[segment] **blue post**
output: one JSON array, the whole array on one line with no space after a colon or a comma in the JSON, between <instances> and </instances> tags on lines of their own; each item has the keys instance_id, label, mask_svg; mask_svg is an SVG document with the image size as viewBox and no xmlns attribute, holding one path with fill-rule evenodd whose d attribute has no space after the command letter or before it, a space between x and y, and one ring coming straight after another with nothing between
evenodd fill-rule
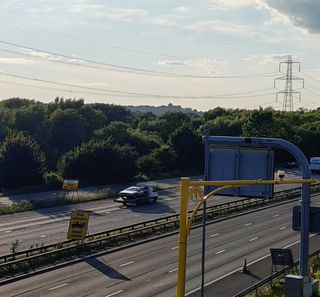
<instances>
[{"instance_id":1,"label":"blue post","mask_svg":"<svg viewBox=\"0 0 320 297\"><path fill-rule=\"evenodd\" d=\"M289 152L295 159L298 163L300 167L302 174L303 179L311 179L311 174L308 161L303 153L298 147L291 143L285 140L273 138L239 137L217 136L209 136L209 143L214 143L237 144L255 146L271 147L275 147L283 149ZM308 277L308 265L309 243L309 226L310 204L310 184L303 184L302 187L301 215L300 247L299 255L300 257L300 275L304 277Z\"/></svg>"}]
</instances>

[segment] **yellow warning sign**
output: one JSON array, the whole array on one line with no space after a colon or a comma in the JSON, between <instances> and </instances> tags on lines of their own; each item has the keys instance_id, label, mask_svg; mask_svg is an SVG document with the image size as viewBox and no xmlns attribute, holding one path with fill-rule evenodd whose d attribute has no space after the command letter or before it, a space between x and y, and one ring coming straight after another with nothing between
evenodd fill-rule
<instances>
[{"instance_id":1,"label":"yellow warning sign","mask_svg":"<svg viewBox=\"0 0 320 297\"><path fill-rule=\"evenodd\" d=\"M64 180L63 182L62 189L65 190L78 190L78 186L79 184L78 180Z\"/></svg>"},{"instance_id":2,"label":"yellow warning sign","mask_svg":"<svg viewBox=\"0 0 320 297\"><path fill-rule=\"evenodd\" d=\"M201 200L204 196L204 192L202 188L200 187L192 187L191 189L190 187L189 194L189 198L194 201L196 202Z\"/></svg>"},{"instance_id":3,"label":"yellow warning sign","mask_svg":"<svg viewBox=\"0 0 320 297\"><path fill-rule=\"evenodd\" d=\"M90 214L89 211L73 211L72 210L70 219L68 232L67 237L68 239L77 240L84 240L87 232L89 217Z\"/></svg>"}]
</instances>

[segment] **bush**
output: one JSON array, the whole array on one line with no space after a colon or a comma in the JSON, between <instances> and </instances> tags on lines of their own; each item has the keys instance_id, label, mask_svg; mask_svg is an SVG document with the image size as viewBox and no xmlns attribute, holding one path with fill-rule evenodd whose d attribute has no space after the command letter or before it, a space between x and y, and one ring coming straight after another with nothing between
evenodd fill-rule
<instances>
[{"instance_id":1,"label":"bush","mask_svg":"<svg viewBox=\"0 0 320 297\"><path fill-rule=\"evenodd\" d=\"M138 159L137 163L139 171L144 174L148 175L161 172L166 172L174 170L176 166L176 161L177 157L175 152L170 146L166 145L162 145L162 146L154 150L149 154Z\"/></svg>"},{"instance_id":2,"label":"bush","mask_svg":"<svg viewBox=\"0 0 320 297\"><path fill-rule=\"evenodd\" d=\"M49 171L50 172L45 172L44 177L44 181L46 186L50 188L54 188L58 189L62 187L63 180L64 179L55 172Z\"/></svg>"},{"instance_id":3,"label":"bush","mask_svg":"<svg viewBox=\"0 0 320 297\"><path fill-rule=\"evenodd\" d=\"M134 150L128 146L123 146L113 145L108 141L94 141L92 140L63 155L58 164L58 173L65 178L70 178L85 179L92 182L99 182L122 181L135 176L137 168L136 167L136 158L137 156Z\"/></svg>"},{"instance_id":4,"label":"bush","mask_svg":"<svg viewBox=\"0 0 320 297\"><path fill-rule=\"evenodd\" d=\"M154 156L155 155L149 154L138 159L137 164L139 171L144 174L148 176L150 175L161 171L160 165L160 161Z\"/></svg>"},{"instance_id":5,"label":"bush","mask_svg":"<svg viewBox=\"0 0 320 297\"><path fill-rule=\"evenodd\" d=\"M12 133L7 136L0 147L0 183L2 188L8 188L37 185L43 182L43 176L45 169L45 157L39 146L34 139L30 136L23 135L22 133Z\"/></svg>"}]
</instances>

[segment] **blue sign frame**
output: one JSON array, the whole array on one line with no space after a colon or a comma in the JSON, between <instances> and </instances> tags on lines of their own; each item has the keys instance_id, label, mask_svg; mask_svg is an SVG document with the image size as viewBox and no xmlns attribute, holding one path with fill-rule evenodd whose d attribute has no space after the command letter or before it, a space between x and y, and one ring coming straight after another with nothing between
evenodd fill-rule
<instances>
[{"instance_id":1,"label":"blue sign frame","mask_svg":"<svg viewBox=\"0 0 320 297\"><path fill-rule=\"evenodd\" d=\"M210 144L239 145L245 145L259 147L280 148L290 153L298 163L302 174L303 179L311 179L311 173L309 165L306 157L298 147L291 143L283 139L271 138L245 137L217 136L211 136L207 135L204 136L205 146L205 180L208 180L210 171L209 164L209 150ZM299 254L300 258L300 273L303 277L308 278L308 265L309 243L309 227L310 205L310 193L311 191L310 184L302 184L301 216L300 246Z\"/></svg>"}]
</instances>

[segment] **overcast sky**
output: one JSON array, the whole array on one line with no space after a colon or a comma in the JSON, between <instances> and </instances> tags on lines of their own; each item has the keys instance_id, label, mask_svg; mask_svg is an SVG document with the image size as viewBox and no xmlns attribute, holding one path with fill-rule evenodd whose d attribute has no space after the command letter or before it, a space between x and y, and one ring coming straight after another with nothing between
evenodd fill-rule
<instances>
[{"instance_id":1,"label":"overcast sky","mask_svg":"<svg viewBox=\"0 0 320 297\"><path fill-rule=\"evenodd\" d=\"M136 0L1 0L0 5L0 77L1 99L18 96L50 103L57 96L67 98L84 98L86 103L93 102L138 105L159 105L171 103L206 111L217 106L239 108L252 108L272 106L277 109L282 109L282 97L280 93L277 103L275 93L284 88L284 81L278 81L274 90L274 79L286 74L286 63L281 66L282 73L278 73L280 61L286 60L289 55L301 63L301 72L298 72L298 64L293 64L294 76L305 79L305 89L301 89L301 102L295 96L294 107L317 108L320 101L320 0L203 0L191 1L157 0L142 1ZM293 85L296 90L302 88L302 82L296 79Z\"/></svg>"}]
</instances>

